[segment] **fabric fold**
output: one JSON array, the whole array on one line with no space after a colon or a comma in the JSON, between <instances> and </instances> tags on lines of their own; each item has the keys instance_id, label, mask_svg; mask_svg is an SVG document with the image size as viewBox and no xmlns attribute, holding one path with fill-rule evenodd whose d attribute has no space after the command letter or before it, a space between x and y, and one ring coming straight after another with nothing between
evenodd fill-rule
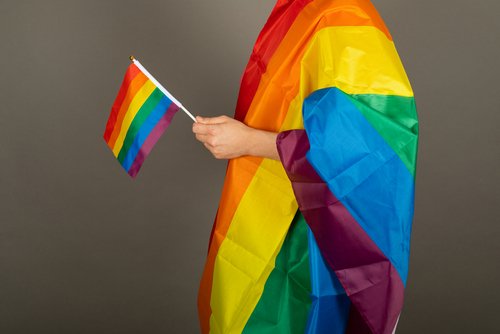
<instances>
[{"instance_id":1,"label":"fabric fold","mask_svg":"<svg viewBox=\"0 0 500 334\"><path fill-rule=\"evenodd\" d=\"M305 130L290 130L279 133L277 140L277 144L281 160L290 179L301 211L313 233L323 256L340 281L356 310L350 312L347 333L358 333L359 328L369 328L374 333L392 333L401 310L403 301L404 285L397 272L387 258L356 221L340 201L328 190L328 186L321 178L306 158L308 152L310 148L308 138ZM323 188L319 193L328 194L327 198L311 196L319 187ZM364 324L355 324L361 320Z\"/></svg>"}]
</instances>

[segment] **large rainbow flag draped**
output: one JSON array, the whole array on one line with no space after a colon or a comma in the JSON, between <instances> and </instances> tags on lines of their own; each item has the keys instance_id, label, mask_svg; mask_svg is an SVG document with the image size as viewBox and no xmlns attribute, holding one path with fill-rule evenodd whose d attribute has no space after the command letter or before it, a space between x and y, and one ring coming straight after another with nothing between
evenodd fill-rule
<instances>
[{"instance_id":1,"label":"large rainbow flag draped","mask_svg":"<svg viewBox=\"0 0 500 334\"><path fill-rule=\"evenodd\" d=\"M161 136L170 124L175 114L182 106L151 76L139 62L131 57L132 62L128 67L119 91L114 102L108 119L103 137L109 147L121 165L131 177L135 178L145 160Z\"/></svg>"},{"instance_id":2,"label":"large rainbow flag draped","mask_svg":"<svg viewBox=\"0 0 500 334\"><path fill-rule=\"evenodd\" d=\"M198 295L199 321L204 333L394 333L400 315L407 276L414 197L414 185L418 138L418 122L412 90L389 31L369 0L280 0L276 4L256 43L242 79L235 117L250 126L279 133L277 143L281 161L246 156L229 161L220 203L210 239L208 253Z\"/></svg>"}]
</instances>

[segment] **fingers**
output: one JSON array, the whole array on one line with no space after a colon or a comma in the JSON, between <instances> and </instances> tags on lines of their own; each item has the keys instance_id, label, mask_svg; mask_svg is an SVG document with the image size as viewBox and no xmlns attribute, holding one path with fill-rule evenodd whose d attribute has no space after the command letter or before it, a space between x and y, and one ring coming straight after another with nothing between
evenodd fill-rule
<instances>
[{"instance_id":1,"label":"fingers","mask_svg":"<svg viewBox=\"0 0 500 334\"><path fill-rule=\"evenodd\" d=\"M203 143L204 145L216 159L225 159L225 156L215 147L207 143Z\"/></svg>"},{"instance_id":2,"label":"fingers","mask_svg":"<svg viewBox=\"0 0 500 334\"><path fill-rule=\"evenodd\" d=\"M203 144L213 155L214 147L209 144L205 142Z\"/></svg>"},{"instance_id":3,"label":"fingers","mask_svg":"<svg viewBox=\"0 0 500 334\"><path fill-rule=\"evenodd\" d=\"M196 116L196 123L193 123L193 132L196 134L205 134L203 135L212 134L216 134L218 129L217 126L227 122L230 118L224 115L222 116L210 118L200 117L202 116Z\"/></svg>"},{"instance_id":4,"label":"fingers","mask_svg":"<svg viewBox=\"0 0 500 334\"><path fill-rule=\"evenodd\" d=\"M211 154L217 159L221 159L224 157L220 154L219 149L216 140L217 139L210 135L204 135L196 134L196 139L200 141Z\"/></svg>"},{"instance_id":5,"label":"fingers","mask_svg":"<svg viewBox=\"0 0 500 334\"><path fill-rule=\"evenodd\" d=\"M195 136L197 140L205 144L205 143L208 144L213 147L216 143L215 144L215 139L214 137L210 135L196 134Z\"/></svg>"},{"instance_id":6,"label":"fingers","mask_svg":"<svg viewBox=\"0 0 500 334\"><path fill-rule=\"evenodd\" d=\"M197 122L205 124L218 124L226 122L229 118L228 116L222 115L223 116L213 117L206 117L196 116L196 118Z\"/></svg>"},{"instance_id":7,"label":"fingers","mask_svg":"<svg viewBox=\"0 0 500 334\"><path fill-rule=\"evenodd\" d=\"M208 141L209 137L208 135L198 134L195 135L195 136L197 140L203 143Z\"/></svg>"},{"instance_id":8,"label":"fingers","mask_svg":"<svg viewBox=\"0 0 500 334\"><path fill-rule=\"evenodd\" d=\"M209 135L204 135L196 134L196 139L202 143L210 145L211 147L215 147L218 146L219 141L216 137Z\"/></svg>"},{"instance_id":9,"label":"fingers","mask_svg":"<svg viewBox=\"0 0 500 334\"><path fill-rule=\"evenodd\" d=\"M192 127L193 133L197 134L206 135L214 135L218 133L219 128L220 124L208 124L198 123L194 123Z\"/></svg>"},{"instance_id":10,"label":"fingers","mask_svg":"<svg viewBox=\"0 0 500 334\"><path fill-rule=\"evenodd\" d=\"M224 127L229 126L225 123L233 119L226 116L222 116L210 118L208 118L197 116L195 124L193 122L192 130L195 135L196 139L202 143L213 156L217 159L225 159L225 156L222 152L219 144L221 143L221 135L225 132Z\"/></svg>"}]
</instances>

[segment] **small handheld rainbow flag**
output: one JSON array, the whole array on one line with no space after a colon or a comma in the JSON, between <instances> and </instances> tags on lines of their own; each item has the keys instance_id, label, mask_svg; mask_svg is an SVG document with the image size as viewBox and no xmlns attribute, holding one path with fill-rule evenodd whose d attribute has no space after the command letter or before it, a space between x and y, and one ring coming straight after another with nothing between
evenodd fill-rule
<instances>
[{"instance_id":1,"label":"small handheld rainbow flag","mask_svg":"<svg viewBox=\"0 0 500 334\"><path fill-rule=\"evenodd\" d=\"M109 147L124 169L131 177L135 178L145 160L158 140L170 124L177 111L181 109L196 122L195 117L158 82L132 55L130 63L117 96L111 110L103 137Z\"/></svg>"}]
</instances>

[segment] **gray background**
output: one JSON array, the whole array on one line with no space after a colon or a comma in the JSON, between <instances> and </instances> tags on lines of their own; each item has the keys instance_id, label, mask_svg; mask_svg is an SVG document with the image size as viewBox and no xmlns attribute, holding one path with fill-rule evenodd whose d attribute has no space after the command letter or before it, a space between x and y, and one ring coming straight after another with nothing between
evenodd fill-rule
<instances>
[{"instance_id":1,"label":"gray background","mask_svg":"<svg viewBox=\"0 0 500 334\"><path fill-rule=\"evenodd\" d=\"M212 223L219 200L226 162L214 160L192 136L190 119L180 113L150 156L135 182L128 178L105 145L101 135L128 62L128 54L134 54L195 114L210 116L233 113L241 75L257 35L275 2L270 0L88 1L0 1L0 333L197 333L196 296ZM411 263L404 311L398 333L492 333L500 327L493 317L499 312L499 130L499 70L500 2L496 0L458 1L410 0L374 0L391 31L414 88L418 106L421 133Z\"/></svg>"}]
</instances>

